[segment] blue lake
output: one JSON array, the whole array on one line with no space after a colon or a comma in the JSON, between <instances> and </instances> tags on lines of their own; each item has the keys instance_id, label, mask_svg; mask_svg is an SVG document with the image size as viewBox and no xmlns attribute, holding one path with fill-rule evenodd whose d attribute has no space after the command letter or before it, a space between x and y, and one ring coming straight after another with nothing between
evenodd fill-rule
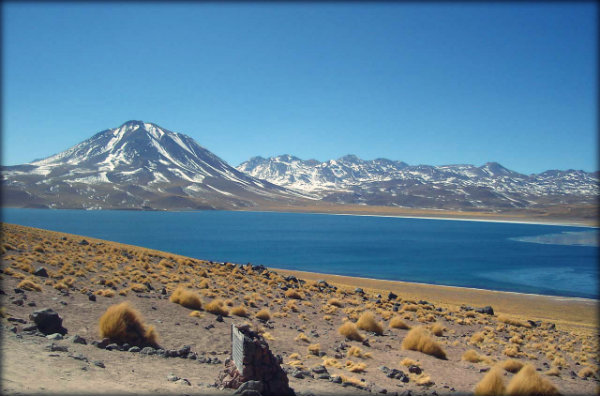
<instances>
[{"instance_id":1,"label":"blue lake","mask_svg":"<svg viewBox=\"0 0 600 396\"><path fill-rule=\"evenodd\" d=\"M93 237L156 249L207 260L260 264L272 267L344 275L519 292L593 298L598 299L598 230L594 228L505 223L311 214L217 211L187 212L158 212L2 209L2 221L12 223Z\"/></svg>"}]
</instances>

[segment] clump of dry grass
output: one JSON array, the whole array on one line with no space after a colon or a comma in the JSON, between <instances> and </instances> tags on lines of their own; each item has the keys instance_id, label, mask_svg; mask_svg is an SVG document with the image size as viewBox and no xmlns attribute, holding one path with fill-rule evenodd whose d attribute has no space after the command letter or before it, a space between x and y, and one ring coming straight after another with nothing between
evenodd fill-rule
<instances>
[{"instance_id":1,"label":"clump of dry grass","mask_svg":"<svg viewBox=\"0 0 600 396\"><path fill-rule=\"evenodd\" d=\"M494 367L487 373L485 375L475 387L474 390L474 394L478 396L498 396L503 395L506 389L502 379L503 375L501 369L498 367Z\"/></svg>"},{"instance_id":2,"label":"clump of dry grass","mask_svg":"<svg viewBox=\"0 0 600 396\"><path fill-rule=\"evenodd\" d=\"M202 312L195 310L189 313L190 318L191 317L196 317L201 318L205 315Z\"/></svg>"},{"instance_id":3,"label":"clump of dry grass","mask_svg":"<svg viewBox=\"0 0 600 396\"><path fill-rule=\"evenodd\" d=\"M405 358L399 363L402 365L407 367L412 366L418 366L418 362L415 361L409 358Z\"/></svg>"},{"instance_id":4,"label":"clump of dry grass","mask_svg":"<svg viewBox=\"0 0 600 396\"><path fill-rule=\"evenodd\" d=\"M364 372L367 366L365 363L356 363L351 361L347 361L346 364L346 369L351 372Z\"/></svg>"},{"instance_id":5,"label":"clump of dry grass","mask_svg":"<svg viewBox=\"0 0 600 396\"><path fill-rule=\"evenodd\" d=\"M27 279L23 279L17 286L17 288L18 288L29 291L36 291L41 292L42 289L41 286L31 280Z\"/></svg>"},{"instance_id":6,"label":"clump of dry grass","mask_svg":"<svg viewBox=\"0 0 600 396\"><path fill-rule=\"evenodd\" d=\"M240 306L233 307L230 312L233 315L241 317L247 317L248 315L248 313L246 309L243 305L238 305ZM267 320L271 319L270 318L270 317L266 319Z\"/></svg>"},{"instance_id":7,"label":"clump of dry grass","mask_svg":"<svg viewBox=\"0 0 600 396\"><path fill-rule=\"evenodd\" d=\"M109 289L102 289L97 291L93 294L100 296L111 298L115 295L115 292L113 290ZM55 289L60 283L60 282L54 285Z\"/></svg>"},{"instance_id":8,"label":"clump of dry grass","mask_svg":"<svg viewBox=\"0 0 600 396\"><path fill-rule=\"evenodd\" d=\"M328 300L328 304L334 306L341 308L343 307L343 303L338 299L336 298L332 298Z\"/></svg>"},{"instance_id":9,"label":"clump of dry grass","mask_svg":"<svg viewBox=\"0 0 600 396\"><path fill-rule=\"evenodd\" d=\"M442 359L446 360L446 354L440 345L435 340L434 341L423 327L419 326L414 328L408 332L402 343L402 348L404 349L417 351Z\"/></svg>"},{"instance_id":10,"label":"clump of dry grass","mask_svg":"<svg viewBox=\"0 0 600 396\"><path fill-rule=\"evenodd\" d=\"M271 316L270 311L267 309L262 309L256 313L255 317L258 319L266 322L266 321L270 320Z\"/></svg>"},{"instance_id":11,"label":"clump of dry grass","mask_svg":"<svg viewBox=\"0 0 600 396\"><path fill-rule=\"evenodd\" d=\"M513 359L509 359L501 363L501 367L505 370L512 373L517 373L524 365L524 363L518 360Z\"/></svg>"},{"instance_id":12,"label":"clump of dry grass","mask_svg":"<svg viewBox=\"0 0 600 396\"><path fill-rule=\"evenodd\" d=\"M440 323L434 323L431 328L431 332L436 336L438 336L438 337L443 335L443 332L447 329Z\"/></svg>"},{"instance_id":13,"label":"clump of dry grass","mask_svg":"<svg viewBox=\"0 0 600 396\"><path fill-rule=\"evenodd\" d=\"M360 334L355 324L349 321L341 325L338 329L339 334L345 336L348 340L362 341L364 340L364 336Z\"/></svg>"},{"instance_id":14,"label":"clump of dry grass","mask_svg":"<svg viewBox=\"0 0 600 396\"><path fill-rule=\"evenodd\" d=\"M304 298L304 297L301 293L294 289L290 289L285 292L285 296L288 298L296 299L300 300Z\"/></svg>"},{"instance_id":15,"label":"clump of dry grass","mask_svg":"<svg viewBox=\"0 0 600 396\"><path fill-rule=\"evenodd\" d=\"M128 343L131 345L157 347L157 334L153 326L146 327L139 312L131 307L127 301L119 304L110 306L101 317L99 321L100 336L109 338L112 342L121 343Z\"/></svg>"},{"instance_id":16,"label":"clump of dry grass","mask_svg":"<svg viewBox=\"0 0 600 396\"><path fill-rule=\"evenodd\" d=\"M188 290L182 287L177 287L170 297L170 301L177 304L190 309L198 310L202 309L202 302L198 294L190 290Z\"/></svg>"},{"instance_id":17,"label":"clump of dry grass","mask_svg":"<svg viewBox=\"0 0 600 396\"><path fill-rule=\"evenodd\" d=\"M401 317L397 316L391 319L389 324L390 328L403 329L410 329L410 326L405 323L402 319Z\"/></svg>"},{"instance_id":18,"label":"clump of dry grass","mask_svg":"<svg viewBox=\"0 0 600 396\"><path fill-rule=\"evenodd\" d=\"M357 346L353 346L349 348L347 352L347 356L349 357L353 356L361 358L370 358L371 354L368 352L364 352Z\"/></svg>"},{"instance_id":19,"label":"clump of dry grass","mask_svg":"<svg viewBox=\"0 0 600 396\"><path fill-rule=\"evenodd\" d=\"M372 312L368 311L362 314L358 320L356 324L358 328L367 331L372 332L378 335L383 335L383 326L375 320L375 318Z\"/></svg>"},{"instance_id":20,"label":"clump of dry grass","mask_svg":"<svg viewBox=\"0 0 600 396\"><path fill-rule=\"evenodd\" d=\"M509 395L558 395L560 394L558 390L551 382L537 374L535 369L532 365L527 364L514 376L507 386L506 393Z\"/></svg>"},{"instance_id":21,"label":"clump of dry grass","mask_svg":"<svg viewBox=\"0 0 600 396\"><path fill-rule=\"evenodd\" d=\"M595 377L596 375L596 374L593 368L589 367L584 367L576 374L581 378Z\"/></svg>"},{"instance_id":22,"label":"clump of dry grass","mask_svg":"<svg viewBox=\"0 0 600 396\"><path fill-rule=\"evenodd\" d=\"M312 344L308 346L308 352L312 354L318 356L320 352L321 347L320 344L316 343L318 344Z\"/></svg>"},{"instance_id":23,"label":"clump of dry grass","mask_svg":"<svg viewBox=\"0 0 600 396\"><path fill-rule=\"evenodd\" d=\"M498 321L503 323L519 327L531 328L531 324L515 319L510 318L502 315L501 315L497 317Z\"/></svg>"},{"instance_id":24,"label":"clump of dry grass","mask_svg":"<svg viewBox=\"0 0 600 396\"><path fill-rule=\"evenodd\" d=\"M462 360L464 360L473 363L478 363L482 361L483 360L482 358L475 350L471 349L472 350L467 350L462 356Z\"/></svg>"},{"instance_id":25,"label":"clump of dry grass","mask_svg":"<svg viewBox=\"0 0 600 396\"><path fill-rule=\"evenodd\" d=\"M551 368L545 372L544 373L545 375L552 376L559 376L560 374L560 372L558 368L557 367L553 367Z\"/></svg>"},{"instance_id":26,"label":"clump of dry grass","mask_svg":"<svg viewBox=\"0 0 600 396\"><path fill-rule=\"evenodd\" d=\"M206 305L205 310L216 315L228 316L229 312L226 308L224 302L220 298L216 298Z\"/></svg>"}]
</instances>

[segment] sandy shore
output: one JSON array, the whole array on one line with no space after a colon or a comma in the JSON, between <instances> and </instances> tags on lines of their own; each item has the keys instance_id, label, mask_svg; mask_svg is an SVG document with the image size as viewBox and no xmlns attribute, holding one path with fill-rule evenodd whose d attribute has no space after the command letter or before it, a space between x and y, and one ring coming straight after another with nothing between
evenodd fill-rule
<instances>
[{"instance_id":1,"label":"sandy shore","mask_svg":"<svg viewBox=\"0 0 600 396\"><path fill-rule=\"evenodd\" d=\"M272 269L280 273L308 280L318 280L322 279L339 286L353 289L357 287L384 295L390 291L414 299L421 299L429 301L437 305L451 305L492 306L496 313L534 320L553 321L567 328L578 328L596 332L599 326L598 310L600 306L600 301L591 299L528 294L458 287L364 278L279 269Z\"/></svg>"}]
</instances>

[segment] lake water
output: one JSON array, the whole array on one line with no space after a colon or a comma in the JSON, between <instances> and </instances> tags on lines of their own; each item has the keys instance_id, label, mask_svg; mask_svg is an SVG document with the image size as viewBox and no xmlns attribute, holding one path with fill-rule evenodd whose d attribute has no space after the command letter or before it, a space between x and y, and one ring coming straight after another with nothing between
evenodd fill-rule
<instances>
[{"instance_id":1,"label":"lake water","mask_svg":"<svg viewBox=\"0 0 600 396\"><path fill-rule=\"evenodd\" d=\"M270 267L363 277L530 293L593 298L598 299L598 230L593 228L505 223L311 214L216 211L188 212L86 211L70 210L2 209L2 221L12 223L93 237L156 249L207 260L260 264Z\"/></svg>"}]
</instances>

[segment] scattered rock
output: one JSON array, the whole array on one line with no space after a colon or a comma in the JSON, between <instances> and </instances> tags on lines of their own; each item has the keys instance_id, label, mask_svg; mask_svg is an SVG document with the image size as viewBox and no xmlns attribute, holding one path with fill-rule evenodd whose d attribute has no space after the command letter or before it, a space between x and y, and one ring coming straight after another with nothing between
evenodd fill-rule
<instances>
[{"instance_id":1,"label":"scattered rock","mask_svg":"<svg viewBox=\"0 0 600 396\"><path fill-rule=\"evenodd\" d=\"M340 376L336 375L332 376L331 377L331 382L339 384L342 383L342 380Z\"/></svg>"},{"instance_id":2,"label":"scattered rock","mask_svg":"<svg viewBox=\"0 0 600 396\"><path fill-rule=\"evenodd\" d=\"M355 288L354 292L358 294L364 294L364 290L362 288L356 287L358 288Z\"/></svg>"},{"instance_id":3,"label":"scattered rock","mask_svg":"<svg viewBox=\"0 0 600 396\"><path fill-rule=\"evenodd\" d=\"M175 381L176 384L183 385L191 386L191 384L188 379L182 378Z\"/></svg>"},{"instance_id":4,"label":"scattered rock","mask_svg":"<svg viewBox=\"0 0 600 396\"><path fill-rule=\"evenodd\" d=\"M26 320L20 318L10 317L9 317L6 319L10 322L14 322L24 324L28 323L27 322Z\"/></svg>"},{"instance_id":5,"label":"scattered rock","mask_svg":"<svg viewBox=\"0 0 600 396\"><path fill-rule=\"evenodd\" d=\"M87 294L89 301L93 301L94 302L96 301L96 297L92 292L88 292Z\"/></svg>"},{"instance_id":6,"label":"scattered rock","mask_svg":"<svg viewBox=\"0 0 600 396\"><path fill-rule=\"evenodd\" d=\"M260 394L265 391L264 390L264 385L262 381L257 381L252 380L244 382L240 385L234 393L235 394L245 394L245 392L250 391L258 392Z\"/></svg>"},{"instance_id":7,"label":"scattered rock","mask_svg":"<svg viewBox=\"0 0 600 396\"><path fill-rule=\"evenodd\" d=\"M142 354L151 355L155 355L156 353L156 349L148 346L141 349L140 352Z\"/></svg>"},{"instance_id":8,"label":"scattered rock","mask_svg":"<svg viewBox=\"0 0 600 396\"><path fill-rule=\"evenodd\" d=\"M22 299L16 299L12 301L12 303L18 306L23 306L24 302L24 300Z\"/></svg>"},{"instance_id":9,"label":"scattered rock","mask_svg":"<svg viewBox=\"0 0 600 396\"><path fill-rule=\"evenodd\" d=\"M96 366L101 368L105 368L105 366L103 362L99 361L93 361L92 363Z\"/></svg>"},{"instance_id":10,"label":"scattered rock","mask_svg":"<svg viewBox=\"0 0 600 396\"><path fill-rule=\"evenodd\" d=\"M88 361L87 357L80 353L74 355L70 355L71 358L82 361Z\"/></svg>"},{"instance_id":11,"label":"scattered rock","mask_svg":"<svg viewBox=\"0 0 600 396\"><path fill-rule=\"evenodd\" d=\"M56 343L52 343L44 347L48 350L52 352L68 352L68 350L67 346L55 344Z\"/></svg>"},{"instance_id":12,"label":"scattered rock","mask_svg":"<svg viewBox=\"0 0 600 396\"><path fill-rule=\"evenodd\" d=\"M110 344L110 340L109 338L105 338L100 341L95 341L97 340L92 341L92 345L97 347L98 348L103 349L107 348L105 347Z\"/></svg>"},{"instance_id":13,"label":"scattered rock","mask_svg":"<svg viewBox=\"0 0 600 396\"><path fill-rule=\"evenodd\" d=\"M35 311L30 315L30 319L33 320L39 330L45 334L59 333L63 335L67 333L67 331L62 325L62 318L53 310L47 307L46 309Z\"/></svg>"},{"instance_id":14,"label":"scattered rock","mask_svg":"<svg viewBox=\"0 0 600 396\"><path fill-rule=\"evenodd\" d=\"M38 267L33 273L33 275L40 277L43 277L48 278L48 274L46 268L42 267Z\"/></svg>"},{"instance_id":15,"label":"scattered rock","mask_svg":"<svg viewBox=\"0 0 600 396\"><path fill-rule=\"evenodd\" d=\"M492 307L490 306L486 306L482 308L478 308L474 309L476 312L484 314L493 315L494 315L494 311Z\"/></svg>"},{"instance_id":16,"label":"scattered rock","mask_svg":"<svg viewBox=\"0 0 600 396\"><path fill-rule=\"evenodd\" d=\"M387 298L389 299L387 300L393 301L391 300L396 300L398 296L394 293L390 291Z\"/></svg>"},{"instance_id":17,"label":"scattered rock","mask_svg":"<svg viewBox=\"0 0 600 396\"><path fill-rule=\"evenodd\" d=\"M167 375L167 380L171 382L179 381L180 377L176 376L174 374L171 374Z\"/></svg>"},{"instance_id":18,"label":"scattered rock","mask_svg":"<svg viewBox=\"0 0 600 396\"><path fill-rule=\"evenodd\" d=\"M414 365L410 365L408 368L409 373L413 373L418 375L422 373L422 369L418 366Z\"/></svg>"},{"instance_id":19,"label":"scattered rock","mask_svg":"<svg viewBox=\"0 0 600 396\"><path fill-rule=\"evenodd\" d=\"M108 345L104 348L109 351L116 350L120 349L118 344L114 343L112 343Z\"/></svg>"},{"instance_id":20,"label":"scattered rock","mask_svg":"<svg viewBox=\"0 0 600 396\"><path fill-rule=\"evenodd\" d=\"M128 352L136 353L141 351L141 348L137 346L134 346L130 348L129 347Z\"/></svg>"},{"instance_id":21,"label":"scattered rock","mask_svg":"<svg viewBox=\"0 0 600 396\"><path fill-rule=\"evenodd\" d=\"M54 333L54 334L47 335L46 338L50 340L62 340L63 338L62 334L58 333Z\"/></svg>"},{"instance_id":22,"label":"scattered rock","mask_svg":"<svg viewBox=\"0 0 600 396\"><path fill-rule=\"evenodd\" d=\"M220 315L217 315L216 320L218 322L222 322L224 321L222 315L218 314Z\"/></svg>"},{"instance_id":23,"label":"scattered rock","mask_svg":"<svg viewBox=\"0 0 600 396\"><path fill-rule=\"evenodd\" d=\"M210 324L204 327L206 328L204 329L208 330L212 329L216 326L212 325L214 324Z\"/></svg>"},{"instance_id":24,"label":"scattered rock","mask_svg":"<svg viewBox=\"0 0 600 396\"><path fill-rule=\"evenodd\" d=\"M79 245L84 245L82 246L89 245L89 242L87 240L83 239L79 242Z\"/></svg>"},{"instance_id":25,"label":"scattered rock","mask_svg":"<svg viewBox=\"0 0 600 396\"><path fill-rule=\"evenodd\" d=\"M326 373L328 372L326 368L324 366L320 365L319 365L312 368L311 371L317 374L321 374Z\"/></svg>"}]
</instances>

